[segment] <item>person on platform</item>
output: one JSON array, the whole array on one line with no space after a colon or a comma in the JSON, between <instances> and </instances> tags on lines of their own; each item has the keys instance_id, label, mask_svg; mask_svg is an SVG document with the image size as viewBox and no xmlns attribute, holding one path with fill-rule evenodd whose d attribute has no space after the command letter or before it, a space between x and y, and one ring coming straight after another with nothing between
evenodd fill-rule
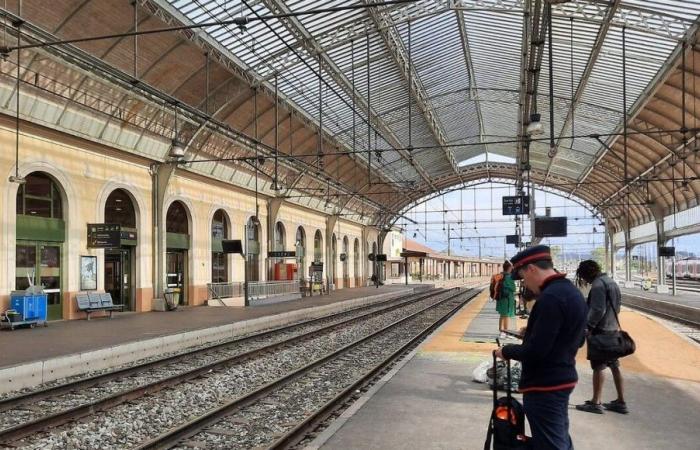
<instances>
[{"instance_id":1,"label":"person on platform","mask_svg":"<svg viewBox=\"0 0 700 450\"><path fill-rule=\"evenodd\" d=\"M554 270L549 246L539 245L522 250L511 259L513 266L513 279L522 279L525 284L536 296L537 300L531 311L521 344L508 344L496 350L496 357L521 361L522 371L519 388L523 395L523 405L532 433L532 443L535 450L551 449L562 450L574 449L569 433L568 404L570 395L578 381L575 360L576 353L583 343L587 319L587 305L579 289L562 274Z\"/></svg>"},{"instance_id":2,"label":"person on platform","mask_svg":"<svg viewBox=\"0 0 700 450\"><path fill-rule=\"evenodd\" d=\"M510 318L515 317L515 283L511 277L512 265L508 260L503 263L503 268L502 277L500 281L500 287L498 290L498 297L496 300L496 308L499 315L499 324L500 338L505 338L508 336L504 333L508 328L508 323Z\"/></svg>"},{"instance_id":3,"label":"person on platform","mask_svg":"<svg viewBox=\"0 0 700 450\"><path fill-rule=\"evenodd\" d=\"M587 302L589 308L587 326L587 336L608 331L616 331L619 327L614 313L619 313L621 302L621 293L619 287L607 274L603 273L599 264L593 260L585 260L580 263L576 272L576 281L579 286L586 284L590 285ZM593 396L591 400L576 406L577 410L599 414L603 414L603 409L625 414L629 413L624 397L624 386L619 359L604 361L590 361L593 372ZM611 370L617 394L617 398L608 403L601 403L602 391L605 377L604 372L608 366Z\"/></svg>"}]
</instances>

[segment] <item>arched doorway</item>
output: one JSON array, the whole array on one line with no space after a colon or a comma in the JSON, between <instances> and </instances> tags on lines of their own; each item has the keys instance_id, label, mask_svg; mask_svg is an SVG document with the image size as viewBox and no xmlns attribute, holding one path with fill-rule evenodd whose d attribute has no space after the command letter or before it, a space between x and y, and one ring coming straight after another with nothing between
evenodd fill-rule
<instances>
[{"instance_id":1,"label":"arched doorway","mask_svg":"<svg viewBox=\"0 0 700 450\"><path fill-rule=\"evenodd\" d=\"M364 269L364 284L368 284L369 282L371 267L370 269L371 264L369 260L365 262ZM365 241L364 244L364 252L365 256L369 259L370 251L369 242Z\"/></svg>"},{"instance_id":2,"label":"arched doorway","mask_svg":"<svg viewBox=\"0 0 700 450\"><path fill-rule=\"evenodd\" d=\"M320 263L323 259L323 240L321 230L316 230L314 237L314 262Z\"/></svg>"},{"instance_id":3,"label":"arched doorway","mask_svg":"<svg viewBox=\"0 0 700 450\"><path fill-rule=\"evenodd\" d=\"M314 237L314 263L322 263L323 259L323 239L322 234L320 230L316 230ZM313 272L312 279L311 281L314 283L322 283L323 279L323 270L317 272ZM326 272L329 270L326 268Z\"/></svg>"},{"instance_id":4,"label":"arched doorway","mask_svg":"<svg viewBox=\"0 0 700 450\"><path fill-rule=\"evenodd\" d=\"M106 201L104 211L104 223L120 225L122 235L119 248L105 249L104 262L104 291L110 293L115 304L123 304L127 310L135 310L135 252L138 236L136 227L137 221L134 202L130 194L125 189L116 189L111 192Z\"/></svg>"},{"instance_id":5,"label":"arched doorway","mask_svg":"<svg viewBox=\"0 0 700 450\"><path fill-rule=\"evenodd\" d=\"M188 264L188 254L190 245L189 214L185 205L179 201L173 201L169 207L166 216L166 288L172 290L179 292L179 304L186 304L188 300L187 295L189 286L188 279L189 275Z\"/></svg>"},{"instance_id":6,"label":"arched doorway","mask_svg":"<svg viewBox=\"0 0 700 450\"><path fill-rule=\"evenodd\" d=\"M347 288L350 287L349 276L349 242L347 236L343 237L342 255L342 259L343 281L343 288Z\"/></svg>"},{"instance_id":7,"label":"arched doorway","mask_svg":"<svg viewBox=\"0 0 700 450\"><path fill-rule=\"evenodd\" d=\"M259 257L260 251L260 223L256 216L251 216L246 224L247 254L246 265L247 263L247 274L248 281L260 281Z\"/></svg>"},{"instance_id":8,"label":"arched doorway","mask_svg":"<svg viewBox=\"0 0 700 450\"><path fill-rule=\"evenodd\" d=\"M359 240L356 238L354 241L354 247L353 251L354 261L354 268L353 272L355 280L355 287L359 287L361 284L360 261L360 247Z\"/></svg>"},{"instance_id":9,"label":"arched doorway","mask_svg":"<svg viewBox=\"0 0 700 450\"><path fill-rule=\"evenodd\" d=\"M296 258L298 279L300 280L304 279L304 275L306 268L305 259L306 245L306 241L305 232L303 227L299 226L296 233L295 242Z\"/></svg>"},{"instance_id":10,"label":"arched doorway","mask_svg":"<svg viewBox=\"0 0 700 450\"><path fill-rule=\"evenodd\" d=\"M62 292L64 283L62 277L62 260L64 252L65 230L63 195L59 184L48 174L41 172L33 172L25 177L26 183L20 185L16 196L16 229L15 290L24 290L31 286L44 286L44 291L47 295L47 319L53 320L62 318Z\"/></svg>"},{"instance_id":11,"label":"arched doorway","mask_svg":"<svg viewBox=\"0 0 700 450\"><path fill-rule=\"evenodd\" d=\"M291 272L292 267L287 266L285 256L272 256L268 258L272 265L272 272L268 279L275 280L287 280L294 277ZM286 251L286 230L282 222L278 221L275 225L273 232L272 250L276 252L282 252Z\"/></svg>"},{"instance_id":12,"label":"arched doorway","mask_svg":"<svg viewBox=\"0 0 700 450\"><path fill-rule=\"evenodd\" d=\"M338 257L337 252L337 239L335 233L333 233L331 239L331 252L330 259L331 257L330 270L330 280L333 284L333 288L336 288L338 286L337 271L337 261Z\"/></svg>"},{"instance_id":13,"label":"arched doorway","mask_svg":"<svg viewBox=\"0 0 700 450\"><path fill-rule=\"evenodd\" d=\"M218 209L214 214L211 225L211 249L212 253L211 264L211 283L225 283L229 281L229 255L223 252L222 240L229 239L230 227L230 221L226 212L222 209Z\"/></svg>"},{"instance_id":14,"label":"arched doorway","mask_svg":"<svg viewBox=\"0 0 700 450\"><path fill-rule=\"evenodd\" d=\"M372 243L373 264L372 262L372 274L375 276L379 277L379 273L378 264L376 261L377 251L378 248L377 243L376 241Z\"/></svg>"}]
</instances>

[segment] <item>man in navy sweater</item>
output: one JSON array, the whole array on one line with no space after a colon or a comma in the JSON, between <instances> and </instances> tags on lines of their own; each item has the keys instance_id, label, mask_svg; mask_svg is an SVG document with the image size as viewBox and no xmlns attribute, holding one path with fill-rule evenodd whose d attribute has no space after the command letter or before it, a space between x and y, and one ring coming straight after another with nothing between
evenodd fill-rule
<instances>
[{"instance_id":1,"label":"man in navy sweater","mask_svg":"<svg viewBox=\"0 0 700 450\"><path fill-rule=\"evenodd\" d=\"M569 434L568 405L569 397L578 380L575 364L575 355L583 343L587 317L587 305L580 291L562 274L554 271L549 247L541 245L523 250L512 258L514 279L522 279L526 287L537 295L537 300L531 312L521 345L506 345L496 351L497 357L522 361L522 372L519 389L523 394L523 406L531 428L533 449L545 449L567 450L574 448Z\"/></svg>"}]
</instances>

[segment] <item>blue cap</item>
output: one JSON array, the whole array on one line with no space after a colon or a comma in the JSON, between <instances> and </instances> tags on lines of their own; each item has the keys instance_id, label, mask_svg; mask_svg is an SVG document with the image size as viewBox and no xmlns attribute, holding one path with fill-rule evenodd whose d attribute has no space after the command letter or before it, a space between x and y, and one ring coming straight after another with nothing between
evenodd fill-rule
<instances>
[{"instance_id":1,"label":"blue cap","mask_svg":"<svg viewBox=\"0 0 700 450\"><path fill-rule=\"evenodd\" d=\"M527 248L518 253L510 260L513 265L512 276L513 281L521 279L517 271L525 265L538 261L545 260L552 260L549 246L543 245L539 245Z\"/></svg>"}]
</instances>

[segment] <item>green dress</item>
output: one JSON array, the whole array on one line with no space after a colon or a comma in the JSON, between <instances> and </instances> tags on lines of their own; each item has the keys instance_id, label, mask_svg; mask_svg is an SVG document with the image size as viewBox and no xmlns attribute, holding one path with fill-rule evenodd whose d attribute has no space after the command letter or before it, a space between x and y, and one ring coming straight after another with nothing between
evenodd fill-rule
<instances>
[{"instance_id":1,"label":"green dress","mask_svg":"<svg viewBox=\"0 0 700 450\"><path fill-rule=\"evenodd\" d=\"M504 275L502 282L499 299L497 300L496 309L501 317L514 317L516 304L515 303L515 283L509 273Z\"/></svg>"}]
</instances>

